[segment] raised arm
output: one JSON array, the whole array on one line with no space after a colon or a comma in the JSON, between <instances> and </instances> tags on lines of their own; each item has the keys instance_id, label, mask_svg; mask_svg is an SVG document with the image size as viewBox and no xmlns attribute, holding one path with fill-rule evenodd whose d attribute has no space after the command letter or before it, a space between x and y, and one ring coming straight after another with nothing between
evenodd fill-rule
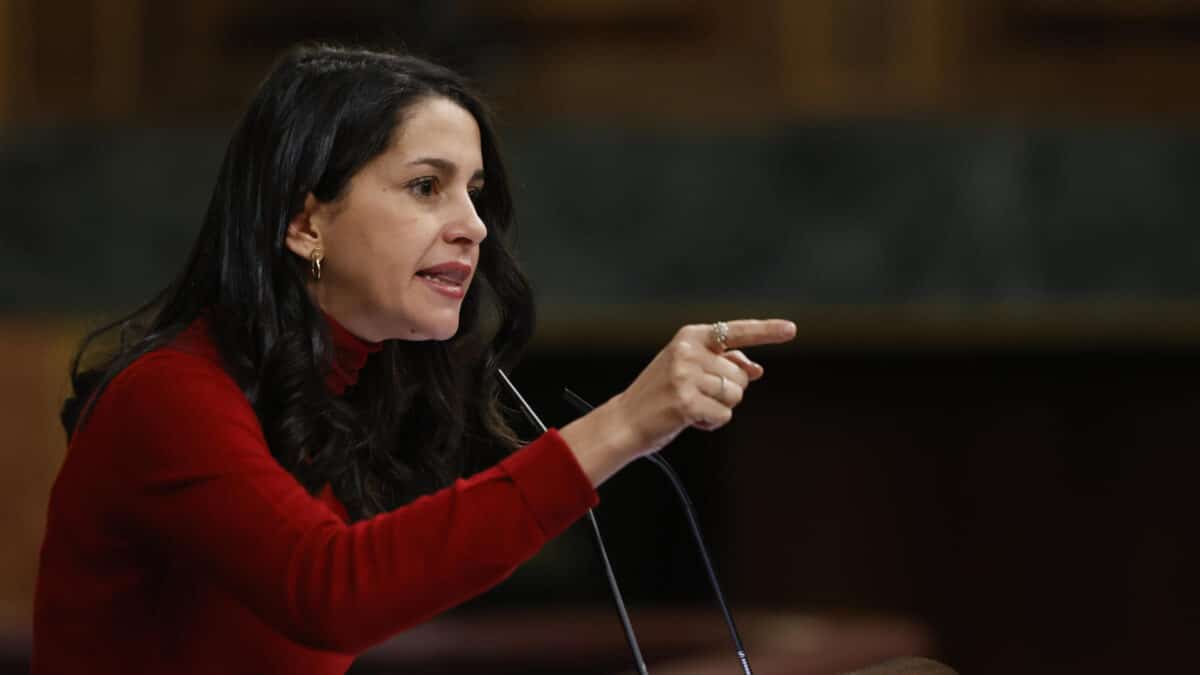
<instances>
[{"instance_id":1,"label":"raised arm","mask_svg":"<svg viewBox=\"0 0 1200 675\"><path fill-rule=\"evenodd\" d=\"M711 325L691 325L681 328L628 388L588 414L563 428L562 433L593 484L599 485L634 458L659 450L689 426L711 431L727 424L750 383L762 377L764 370L745 355L741 348L786 342L796 336L796 325L789 321L771 318L767 320L741 320Z\"/></svg>"},{"instance_id":2,"label":"raised arm","mask_svg":"<svg viewBox=\"0 0 1200 675\"><path fill-rule=\"evenodd\" d=\"M115 379L95 409L85 433L122 441L97 445L117 448L117 456L99 459L117 468L114 519L138 541L224 585L265 621L298 642L323 649L355 653L494 586L596 502L595 492L561 437L552 431L491 469L392 512L348 526L324 504L307 493L271 456L252 410L236 386L211 363L169 351L146 357Z\"/></svg>"}]
</instances>

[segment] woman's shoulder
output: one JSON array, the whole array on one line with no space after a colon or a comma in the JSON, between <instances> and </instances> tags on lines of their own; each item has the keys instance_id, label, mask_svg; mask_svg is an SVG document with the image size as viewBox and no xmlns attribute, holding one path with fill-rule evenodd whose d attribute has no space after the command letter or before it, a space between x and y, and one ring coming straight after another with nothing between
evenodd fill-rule
<instances>
[{"instance_id":1,"label":"woman's shoulder","mask_svg":"<svg viewBox=\"0 0 1200 675\"><path fill-rule=\"evenodd\" d=\"M105 394L114 398L124 399L141 406L154 407L182 397L222 395L231 398L231 403L243 403L247 405L241 390L223 366L219 351L209 334L206 320L202 317L197 319L167 344L140 356L113 378Z\"/></svg>"},{"instance_id":2,"label":"woman's shoulder","mask_svg":"<svg viewBox=\"0 0 1200 675\"><path fill-rule=\"evenodd\" d=\"M207 344L204 332L194 333L191 326L170 343L140 356L118 373L99 394L89 414L71 437L68 459L75 455L111 457L120 454L122 466L130 466L129 457L138 457L149 472L152 468L196 461L198 456L188 439L203 438L214 443L259 448L264 442L256 413L242 390L222 366L215 347Z\"/></svg>"}]
</instances>

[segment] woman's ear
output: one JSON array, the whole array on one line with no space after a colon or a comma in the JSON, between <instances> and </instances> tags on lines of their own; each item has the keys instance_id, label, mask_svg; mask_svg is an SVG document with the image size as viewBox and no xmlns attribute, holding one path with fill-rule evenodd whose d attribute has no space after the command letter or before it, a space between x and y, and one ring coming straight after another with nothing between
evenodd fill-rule
<instances>
[{"instance_id":1,"label":"woman's ear","mask_svg":"<svg viewBox=\"0 0 1200 675\"><path fill-rule=\"evenodd\" d=\"M285 241L287 248L300 257L307 260L314 249L323 248L322 235L318 214L322 205L310 192L306 195L303 209L288 223Z\"/></svg>"}]
</instances>

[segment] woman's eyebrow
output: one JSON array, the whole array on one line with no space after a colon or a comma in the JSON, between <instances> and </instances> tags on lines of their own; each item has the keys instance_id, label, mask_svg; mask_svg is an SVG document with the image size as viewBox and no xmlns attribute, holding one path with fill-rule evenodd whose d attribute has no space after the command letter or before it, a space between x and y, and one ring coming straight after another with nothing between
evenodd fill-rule
<instances>
[{"instance_id":1,"label":"woman's eyebrow","mask_svg":"<svg viewBox=\"0 0 1200 675\"><path fill-rule=\"evenodd\" d=\"M445 159L436 157L421 157L408 163L410 166L422 164L428 165L449 175L455 175L459 169L455 163ZM484 173L483 169L477 169L471 177L471 181L484 180Z\"/></svg>"}]
</instances>

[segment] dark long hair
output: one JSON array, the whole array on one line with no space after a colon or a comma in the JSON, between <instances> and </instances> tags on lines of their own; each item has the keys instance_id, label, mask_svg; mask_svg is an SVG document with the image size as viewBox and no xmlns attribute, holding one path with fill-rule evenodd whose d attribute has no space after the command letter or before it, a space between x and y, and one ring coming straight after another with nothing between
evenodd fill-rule
<instances>
[{"instance_id":1,"label":"dark long hair","mask_svg":"<svg viewBox=\"0 0 1200 675\"><path fill-rule=\"evenodd\" d=\"M356 520L394 508L495 460L518 444L500 405L495 369L511 366L533 332L533 307L530 289L509 248L513 218L511 194L492 125L484 106L454 72L409 55L325 46L308 46L292 49L280 59L253 98L230 141L202 227L182 274L145 306L88 334L71 364L74 396L64 404L62 419L69 435L83 422L98 394L116 374L142 355L167 344L203 312L226 368L256 411L274 457L313 493L328 483ZM361 372L357 384L343 399L332 396L323 382L335 352L326 322L306 291L307 263L284 247L286 229L310 192L323 203L338 199L355 173L386 149L411 105L430 97L445 97L471 112L479 126L486 185L475 206L492 234L482 242L477 276L463 303L458 334L447 342L388 341ZM82 370L83 357L98 337L119 331L121 344L94 368Z\"/></svg>"}]
</instances>

